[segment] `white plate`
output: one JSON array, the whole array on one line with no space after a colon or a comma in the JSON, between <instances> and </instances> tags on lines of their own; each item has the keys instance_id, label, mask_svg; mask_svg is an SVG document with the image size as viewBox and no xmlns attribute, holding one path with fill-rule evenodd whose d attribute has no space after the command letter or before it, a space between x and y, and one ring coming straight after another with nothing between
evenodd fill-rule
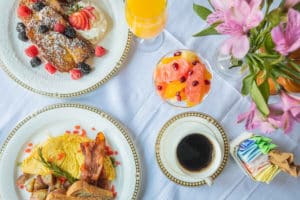
<instances>
[{"instance_id":1,"label":"white plate","mask_svg":"<svg viewBox=\"0 0 300 200\"><path fill-rule=\"evenodd\" d=\"M99 44L108 49L108 53L103 58L93 58L93 66L95 69L91 73L76 81L72 80L68 73L57 73L51 76L44 68L44 64L36 68L32 68L30 65L30 59L25 55L24 51L26 47L30 46L31 42L24 43L18 39L16 28L16 24L20 21L17 17L16 12L19 0L13 0L11 1L0 1L1 14L0 23L0 58L4 64L3 67L4 71L16 82L20 85L29 90L40 94L55 97L60 97L64 98L78 96L90 92L94 90L107 81L118 72L128 52L131 40L131 34L128 29L125 19L124 8L124 3L120 0L94 0L110 17L112 21L112 28L105 38Z\"/></svg>"},{"instance_id":2,"label":"white plate","mask_svg":"<svg viewBox=\"0 0 300 200\"><path fill-rule=\"evenodd\" d=\"M8 137L0 151L0 196L5 200L29 200L30 193L19 189L16 185L16 179L21 173L20 167L17 166L17 163L22 161L26 156L24 152L29 142L36 144L46 140L49 135L57 136L62 134L65 130L73 128L75 124L80 124L88 132L87 136L91 138L95 138L97 131L90 131L93 126L99 131L103 131L111 147L120 153L115 158L122 164L116 168L117 178L113 183L118 194L116 199L137 199L141 184L141 171L140 163L137 151L126 129L117 121L105 113L95 108L78 104L57 104L45 108L29 116L19 123L13 130Z\"/></svg>"},{"instance_id":3,"label":"white plate","mask_svg":"<svg viewBox=\"0 0 300 200\"><path fill-rule=\"evenodd\" d=\"M227 137L223 129L218 122L211 117L205 114L196 112L186 112L188 113L183 113L176 116L171 119L164 125L159 134L156 143L156 155L157 161L161 169L166 176L171 180L181 185L188 186L197 186L205 184L205 180L201 178L188 176L184 173L182 171L178 165L174 164L176 161L176 156L175 152L176 146L181 138L183 138L182 134L186 134L187 131L181 129L186 129L186 127L189 127L190 133L198 132L201 133L210 134L216 139L219 144L221 148L221 159L222 161L213 174L212 177L214 179L220 174L224 167L228 159L229 147Z\"/></svg>"}]
</instances>

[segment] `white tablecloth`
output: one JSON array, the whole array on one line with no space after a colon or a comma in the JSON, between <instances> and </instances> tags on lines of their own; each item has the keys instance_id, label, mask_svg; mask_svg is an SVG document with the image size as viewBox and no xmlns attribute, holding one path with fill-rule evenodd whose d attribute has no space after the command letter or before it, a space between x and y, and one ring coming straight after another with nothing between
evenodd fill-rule
<instances>
[{"instance_id":1,"label":"white tablecloth","mask_svg":"<svg viewBox=\"0 0 300 200\"><path fill-rule=\"evenodd\" d=\"M236 119L238 114L247 110L250 102L240 94L231 84L215 74L210 94L202 104L190 109L182 109L173 107L164 102L156 95L152 82L152 73L156 63L161 56L171 50L182 48L192 49L199 53L212 64L215 52L222 38L213 36L194 39L191 35L207 25L195 15L192 10L193 0L173 0L168 2L169 16L165 32L165 41L163 45L157 52L151 53L138 52L134 43L127 60L119 74L100 88L90 94L75 99L55 99L31 93L15 83L0 69L0 141L1 145L15 125L27 115L49 104L64 102L77 102L98 107L118 119L130 129L140 153L144 172L141 199L149 200L202 199L271 199L300 199L300 180L282 173L269 185L254 182L243 174L231 157L222 173L217 178L212 187L205 186L190 188L177 185L165 177L156 163L154 147L157 135L164 123L176 114L187 111L197 111L207 113L220 121L228 135L229 139L235 138L245 130L243 124L236 124ZM298 124L289 136L279 132L269 135L283 150L295 153L297 162L300 163L300 137L299 133L300 127ZM5 181L5 177L0 177L0 181ZM208 5L205 0L200 2Z\"/></svg>"}]
</instances>

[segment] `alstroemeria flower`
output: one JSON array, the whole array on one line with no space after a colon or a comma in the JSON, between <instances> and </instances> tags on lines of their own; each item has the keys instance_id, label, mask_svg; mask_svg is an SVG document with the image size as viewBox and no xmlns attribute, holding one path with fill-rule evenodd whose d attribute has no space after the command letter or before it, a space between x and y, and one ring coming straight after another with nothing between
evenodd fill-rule
<instances>
[{"instance_id":1,"label":"alstroemeria flower","mask_svg":"<svg viewBox=\"0 0 300 200\"><path fill-rule=\"evenodd\" d=\"M288 8L292 8L293 7L300 2L300 0L286 0L284 6L284 7Z\"/></svg>"},{"instance_id":2,"label":"alstroemeria flower","mask_svg":"<svg viewBox=\"0 0 300 200\"><path fill-rule=\"evenodd\" d=\"M300 13L297 11L293 9L289 9L288 14L288 19L285 29L283 24L278 25L277 27L273 28L271 32L272 38L275 44L275 50L279 52L281 54L286 56L290 52L292 52L300 48Z\"/></svg>"},{"instance_id":3,"label":"alstroemeria flower","mask_svg":"<svg viewBox=\"0 0 300 200\"><path fill-rule=\"evenodd\" d=\"M300 98L298 97L294 97L289 95L283 91L281 91L280 95L281 99L281 103L275 105L273 110L275 110L279 113L281 112L281 114L274 114L276 115L270 116L269 117L269 121L275 126L284 130L285 133L289 133L292 130L294 121L300 122Z\"/></svg>"},{"instance_id":4,"label":"alstroemeria flower","mask_svg":"<svg viewBox=\"0 0 300 200\"><path fill-rule=\"evenodd\" d=\"M215 10L213 13L208 16L207 21L210 24L221 22L221 24L216 27L217 31L222 34L226 34L231 36L229 39L225 40L221 48L221 53L226 55L231 54L235 57L239 59L243 58L249 50L250 45L248 39L247 34L250 29L255 27L259 25L263 18L263 14L259 7L261 0L212 0L211 2Z\"/></svg>"},{"instance_id":5,"label":"alstroemeria flower","mask_svg":"<svg viewBox=\"0 0 300 200\"><path fill-rule=\"evenodd\" d=\"M276 128L269 122L267 118L263 117L263 115L258 111L254 102L252 102L249 111L241 114L238 117L238 118L237 122L239 123L245 120L246 120L245 128L249 131L251 130L258 129L263 132L266 133L270 133L276 130Z\"/></svg>"}]
</instances>

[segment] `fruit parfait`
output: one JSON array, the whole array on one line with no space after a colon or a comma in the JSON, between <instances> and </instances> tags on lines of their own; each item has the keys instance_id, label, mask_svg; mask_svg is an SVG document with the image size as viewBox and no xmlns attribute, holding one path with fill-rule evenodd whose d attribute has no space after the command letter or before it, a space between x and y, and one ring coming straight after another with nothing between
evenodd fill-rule
<instances>
[{"instance_id":1,"label":"fruit parfait","mask_svg":"<svg viewBox=\"0 0 300 200\"><path fill-rule=\"evenodd\" d=\"M162 58L158 63L154 72L154 80L155 88L160 97L167 102L173 105L180 107L191 107L196 105L202 102L209 92L211 87L211 83L212 75L208 69L209 66L194 52L189 50L177 50L177 51L169 53Z\"/></svg>"}]
</instances>

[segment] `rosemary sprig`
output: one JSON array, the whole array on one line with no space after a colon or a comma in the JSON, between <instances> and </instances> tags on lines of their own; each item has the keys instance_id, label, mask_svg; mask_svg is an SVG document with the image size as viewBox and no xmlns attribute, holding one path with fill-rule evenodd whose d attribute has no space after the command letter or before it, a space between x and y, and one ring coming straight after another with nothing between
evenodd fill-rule
<instances>
[{"instance_id":1,"label":"rosemary sprig","mask_svg":"<svg viewBox=\"0 0 300 200\"><path fill-rule=\"evenodd\" d=\"M42 148L39 148L38 150L39 160L43 165L43 166L47 168L56 176L60 177L64 177L72 184L78 180L79 179L74 178L70 173L60 168L59 166L52 162L47 161L43 156L42 153Z\"/></svg>"}]
</instances>

